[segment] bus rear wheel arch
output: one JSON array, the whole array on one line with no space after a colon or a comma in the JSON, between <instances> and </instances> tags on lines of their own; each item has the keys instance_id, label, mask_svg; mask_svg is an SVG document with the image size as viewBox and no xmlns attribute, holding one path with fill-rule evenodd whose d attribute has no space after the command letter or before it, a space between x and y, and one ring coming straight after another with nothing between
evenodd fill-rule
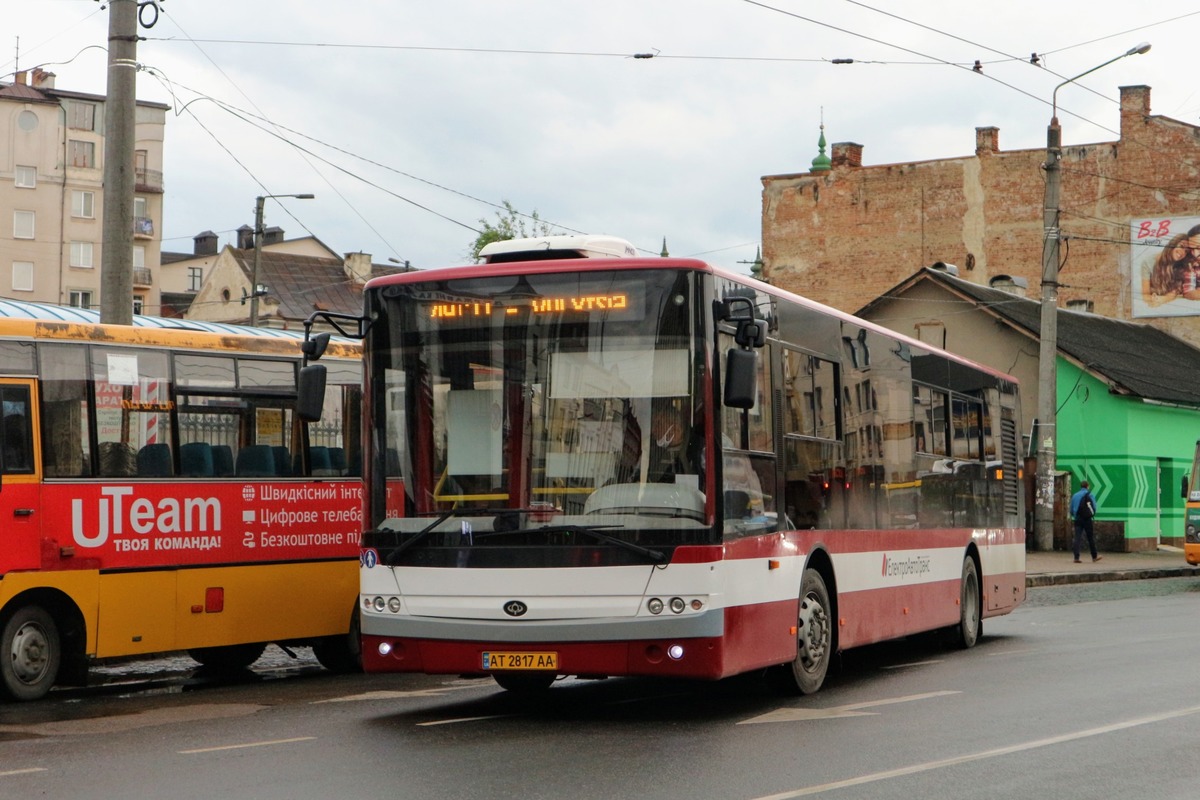
<instances>
[{"instance_id":1,"label":"bus rear wheel arch","mask_svg":"<svg viewBox=\"0 0 1200 800\"><path fill-rule=\"evenodd\" d=\"M261 657L266 647L266 643L249 643L241 644L188 649L187 653L190 657L207 669L219 674L237 673L247 668Z\"/></svg>"},{"instance_id":2,"label":"bus rear wheel arch","mask_svg":"<svg viewBox=\"0 0 1200 800\"><path fill-rule=\"evenodd\" d=\"M40 605L30 604L15 608L0 619L0 687L7 696L20 701L36 700L45 696L56 683L63 660L63 654L59 628L51 614Z\"/></svg>"}]
</instances>

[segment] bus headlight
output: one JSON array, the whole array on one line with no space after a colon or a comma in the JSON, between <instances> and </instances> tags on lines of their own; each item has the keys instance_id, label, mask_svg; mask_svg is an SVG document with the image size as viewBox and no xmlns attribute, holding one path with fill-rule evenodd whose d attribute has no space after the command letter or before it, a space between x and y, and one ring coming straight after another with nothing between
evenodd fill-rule
<instances>
[{"instance_id":1,"label":"bus headlight","mask_svg":"<svg viewBox=\"0 0 1200 800\"><path fill-rule=\"evenodd\" d=\"M399 597L394 596L387 599L387 609L393 613L399 613L401 609L401 601Z\"/></svg>"},{"instance_id":2,"label":"bus headlight","mask_svg":"<svg viewBox=\"0 0 1200 800\"><path fill-rule=\"evenodd\" d=\"M682 613L686 607L685 601L681 598L675 597L670 600L670 608L673 613L678 614Z\"/></svg>"},{"instance_id":3,"label":"bus headlight","mask_svg":"<svg viewBox=\"0 0 1200 800\"><path fill-rule=\"evenodd\" d=\"M373 610L377 612L382 612L385 610L386 604L385 598L381 596L377 596L373 599L372 604Z\"/></svg>"},{"instance_id":4,"label":"bus headlight","mask_svg":"<svg viewBox=\"0 0 1200 800\"><path fill-rule=\"evenodd\" d=\"M663 601L658 598L652 598L647 601L647 609L651 614L658 615L663 611L664 605Z\"/></svg>"}]
</instances>

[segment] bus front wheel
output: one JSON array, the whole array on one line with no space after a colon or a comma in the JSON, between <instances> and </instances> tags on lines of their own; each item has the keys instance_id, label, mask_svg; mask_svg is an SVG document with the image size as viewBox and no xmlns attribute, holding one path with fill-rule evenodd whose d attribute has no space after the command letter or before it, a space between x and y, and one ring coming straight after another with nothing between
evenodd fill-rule
<instances>
[{"instance_id":1,"label":"bus front wheel","mask_svg":"<svg viewBox=\"0 0 1200 800\"><path fill-rule=\"evenodd\" d=\"M797 655L789 667L796 690L803 694L812 694L820 689L825 679L831 661L833 645L832 608L827 587L821 573L810 568L804 571L799 599L797 641Z\"/></svg>"},{"instance_id":2,"label":"bus front wheel","mask_svg":"<svg viewBox=\"0 0 1200 800\"><path fill-rule=\"evenodd\" d=\"M57 679L62 658L58 627L49 613L39 606L31 605L17 609L4 620L0 635L0 682L5 693L13 699L24 701L39 699L47 694Z\"/></svg>"}]
</instances>

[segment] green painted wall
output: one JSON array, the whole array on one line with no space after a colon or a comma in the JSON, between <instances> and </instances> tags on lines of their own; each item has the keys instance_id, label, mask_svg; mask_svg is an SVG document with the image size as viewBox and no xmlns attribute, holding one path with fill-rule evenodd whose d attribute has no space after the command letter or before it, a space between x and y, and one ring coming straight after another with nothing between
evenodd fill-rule
<instances>
[{"instance_id":1,"label":"green painted wall","mask_svg":"<svg viewBox=\"0 0 1200 800\"><path fill-rule=\"evenodd\" d=\"M1124 521L1126 539L1158 539L1160 519L1155 507L1161 502L1161 537L1166 540L1183 537L1183 501L1180 495L1180 478L1190 471L1192 455L1200 435L1200 411L1148 403L1138 399L1110 394L1107 386L1060 357L1058 363L1057 468L1072 473L1071 492L1078 490L1081 479L1088 479L1098 500L1098 519Z\"/></svg>"}]
</instances>

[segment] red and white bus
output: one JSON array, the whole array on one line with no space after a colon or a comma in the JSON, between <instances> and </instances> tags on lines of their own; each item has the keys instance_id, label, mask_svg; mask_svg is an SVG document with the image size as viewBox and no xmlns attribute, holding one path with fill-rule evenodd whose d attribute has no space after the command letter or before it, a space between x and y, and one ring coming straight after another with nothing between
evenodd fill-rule
<instances>
[{"instance_id":1,"label":"red and white bus","mask_svg":"<svg viewBox=\"0 0 1200 800\"><path fill-rule=\"evenodd\" d=\"M835 652L923 631L947 628L967 648L977 642L983 618L1011 612L1025 597L1025 537L1018 449L1018 387L1013 378L774 287L688 258L572 257L567 242L531 243L528 260L512 260L520 245L507 242L503 261L375 278L365 288L365 506L360 605L365 670L492 675L503 688L545 688L558 676L672 676L713 679L775 666L803 693L819 689Z\"/></svg>"},{"instance_id":2,"label":"red and white bus","mask_svg":"<svg viewBox=\"0 0 1200 800\"><path fill-rule=\"evenodd\" d=\"M303 339L298 333L137 316L131 326L100 325L96 312L0 300L0 520L0 697L36 700L58 683L84 683L91 659L187 650L200 663L219 669L242 668L257 659L268 642L312 645L320 662L337 669L356 669L359 538L362 505L358 441L362 367L358 342L338 341L328 347L329 390L316 400L318 421L305 426L294 413Z\"/></svg>"}]
</instances>

